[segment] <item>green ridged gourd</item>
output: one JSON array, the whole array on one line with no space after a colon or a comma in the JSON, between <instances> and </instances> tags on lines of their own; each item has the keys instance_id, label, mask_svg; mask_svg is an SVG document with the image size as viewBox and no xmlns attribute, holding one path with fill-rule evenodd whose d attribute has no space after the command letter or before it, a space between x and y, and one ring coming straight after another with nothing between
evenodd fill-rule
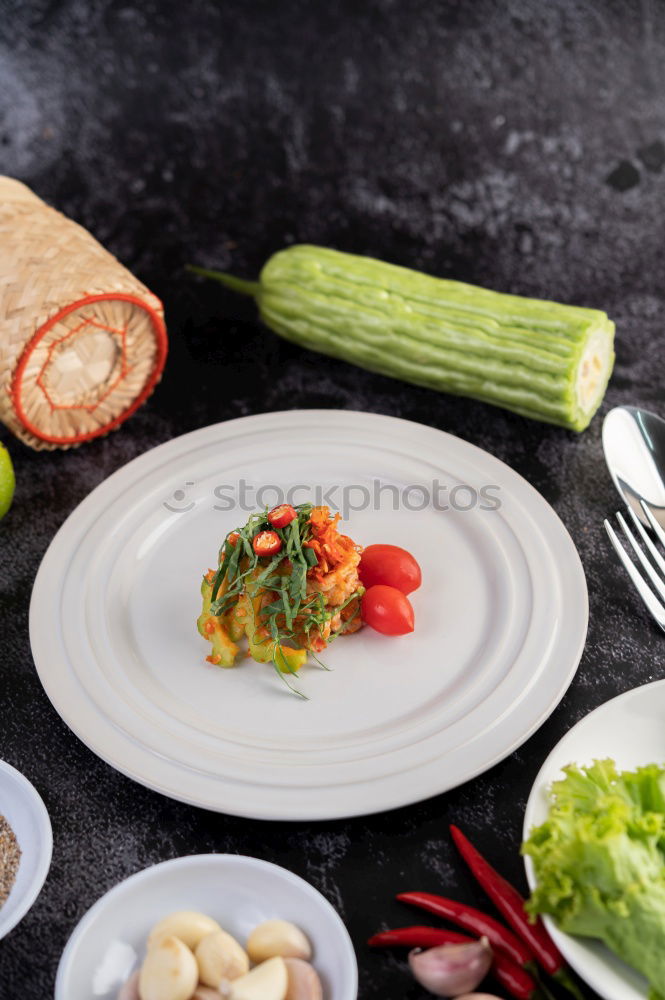
<instances>
[{"instance_id":1,"label":"green ridged gourd","mask_svg":"<svg viewBox=\"0 0 665 1000\"><path fill-rule=\"evenodd\" d=\"M296 245L275 253L266 263L256 283L222 273L198 268L191 269L255 298L263 321L276 333L300 345L380 373L440 391L466 396L576 431L584 431L602 401L613 366L614 324L603 311L500 293L453 280L438 278L374 259L309 245Z\"/></svg>"}]
</instances>

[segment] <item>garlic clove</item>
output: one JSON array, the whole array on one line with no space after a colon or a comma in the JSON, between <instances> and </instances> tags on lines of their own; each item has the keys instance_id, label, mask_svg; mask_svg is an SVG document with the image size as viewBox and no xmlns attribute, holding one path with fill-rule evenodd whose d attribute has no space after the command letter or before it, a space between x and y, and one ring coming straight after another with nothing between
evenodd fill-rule
<instances>
[{"instance_id":1,"label":"garlic clove","mask_svg":"<svg viewBox=\"0 0 665 1000\"><path fill-rule=\"evenodd\" d=\"M221 929L220 925L214 920L206 915L196 911L188 911L184 910L171 913L159 921L151 930L148 939L147 946L148 950L156 944L164 937L173 935L178 938L193 951L203 937Z\"/></svg>"},{"instance_id":2,"label":"garlic clove","mask_svg":"<svg viewBox=\"0 0 665 1000\"><path fill-rule=\"evenodd\" d=\"M259 963L276 956L283 957L294 957L306 960L311 958L312 950L309 940L299 928L291 922L279 919L271 919L257 926L250 935L247 941L246 948L250 958L254 963Z\"/></svg>"},{"instance_id":3,"label":"garlic clove","mask_svg":"<svg viewBox=\"0 0 665 1000\"><path fill-rule=\"evenodd\" d=\"M117 1000L140 1000L139 987L139 979L140 971L136 970L122 987L117 996Z\"/></svg>"},{"instance_id":4,"label":"garlic clove","mask_svg":"<svg viewBox=\"0 0 665 1000\"><path fill-rule=\"evenodd\" d=\"M448 944L424 950L415 950L409 953L408 959L412 974L422 986L436 996L447 998L457 998L462 994L472 992L486 976L492 963L492 950L486 937L467 944Z\"/></svg>"},{"instance_id":5,"label":"garlic clove","mask_svg":"<svg viewBox=\"0 0 665 1000\"><path fill-rule=\"evenodd\" d=\"M148 951L140 971L139 982L139 1000L190 1000L198 983L198 969L196 961L191 951L181 940L174 936L168 936L163 938Z\"/></svg>"},{"instance_id":6,"label":"garlic clove","mask_svg":"<svg viewBox=\"0 0 665 1000\"><path fill-rule=\"evenodd\" d=\"M192 1000L224 1000L222 993L217 990L204 985L199 984L191 999Z\"/></svg>"},{"instance_id":7,"label":"garlic clove","mask_svg":"<svg viewBox=\"0 0 665 1000\"><path fill-rule=\"evenodd\" d=\"M323 991L321 981L316 971L311 964L299 958L287 957L283 960L287 968L288 984L285 1000L323 1000Z\"/></svg>"},{"instance_id":8,"label":"garlic clove","mask_svg":"<svg viewBox=\"0 0 665 1000\"><path fill-rule=\"evenodd\" d=\"M247 973L249 969L249 960L247 954L237 941L229 934L222 930L218 930L200 939L194 953L198 966L200 980L203 985L218 988L222 980L233 980Z\"/></svg>"},{"instance_id":9,"label":"garlic clove","mask_svg":"<svg viewBox=\"0 0 665 1000\"><path fill-rule=\"evenodd\" d=\"M288 986L288 977L285 962L281 957L273 957L258 965L245 975L231 982L229 996L231 1000L285 1000Z\"/></svg>"}]
</instances>

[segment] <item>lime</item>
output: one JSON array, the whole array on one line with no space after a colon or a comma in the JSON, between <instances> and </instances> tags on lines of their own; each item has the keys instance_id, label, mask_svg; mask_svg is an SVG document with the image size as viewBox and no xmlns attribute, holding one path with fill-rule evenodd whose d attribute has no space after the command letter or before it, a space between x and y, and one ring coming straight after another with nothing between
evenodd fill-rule
<instances>
[{"instance_id":1,"label":"lime","mask_svg":"<svg viewBox=\"0 0 665 1000\"><path fill-rule=\"evenodd\" d=\"M15 486L15 477L12 462L8 451L4 445L0 442L0 519L6 514L10 507L13 499Z\"/></svg>"}]
</instances>

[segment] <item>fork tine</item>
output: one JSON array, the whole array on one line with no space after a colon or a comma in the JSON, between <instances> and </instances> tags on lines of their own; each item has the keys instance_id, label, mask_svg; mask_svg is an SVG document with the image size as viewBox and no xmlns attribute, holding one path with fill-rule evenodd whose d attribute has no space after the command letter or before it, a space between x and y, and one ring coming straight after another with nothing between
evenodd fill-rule
<instances>
[{"instance_id":1,"label":"fork tine","mask_svg":"<svg viewBox=\"0 0 665 1000\"><path fill-rule=\"evenodd\" d=\"M665 547L665 532L653 514L648 504L640 497L640 504L651 527L659 542Z\"/></svg>"},{"instance_id":2,"label":"fork tine","mask_svg":"<svg viewBox=\"0 0 665 1000\"><path fill-rule=\"evenodd\" d=\"M661 579L644 553L620 512L618 512L616 516L625 536L630 544L642 567L646 573L657 595L661 600L665 600L665 582Z\"/></svg>"},{"instance_id":3,"label":"fork tine","mask_svg":"<svg viewBox=\"0 0 665 1000\"><path fill-rule=\"evenodd\" d=\"M664 578L665 578L665 559L660 553L647 533L638 517L632 507L629 505L627 509L635 527L638 531L643 542Z\"/></svg>"},{"instance_id":4,"label":"fork tine","mask_svg":"<svg viewBox=\"0 0 665 1000\"><path fill-rule=\"evenodd\" d=\"M640 574L626 552L609 520L605 518L604 525L612 545L644 603L651 614L660 627L665 631L665 608L653 593Z\"/></svg>"}]
</instances>

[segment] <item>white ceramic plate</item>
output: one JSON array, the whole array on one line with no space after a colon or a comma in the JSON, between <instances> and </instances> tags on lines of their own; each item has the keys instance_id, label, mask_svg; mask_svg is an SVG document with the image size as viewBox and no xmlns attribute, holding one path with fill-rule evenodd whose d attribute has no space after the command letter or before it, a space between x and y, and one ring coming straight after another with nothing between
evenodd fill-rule
<instances>
[{"instance_id":1,"label":"white ceramic plate","mask_svg":"<svg viewBox=\"0 0 665 1000\"><path fill-rule=\"evenodd\" d=\"M602 705L585 717L567 733L547 758L536 779L529 798L525 815L524 836L536 825L545 821L547 814L547 791L552 782L562 777L561 768L571 763L588 764L595 759L613 758L621 769L631 769L647 763L665 763L665 681L661 680L629 691ZM571 966L606 1000L646 1000L648 993L647 981L598 941L573 937L560 932L550 918L545 918L548 929ZM536 883L531 859L526 858L527 878L532 889ZM630 739L622 738L629 732Z\"/></svg>"},{"instance_id":2,"label":"white ceramic plate","mask_svg":"<svg viewBox=\"0 0 665 1000\"><path fill-rule=\"evenodd\" d=\"M31 783L18 770L0 760L0 812L6 819L14 832L21 854L16 880L6 902L0 908L0 939L17 925L33 904L43 885L50 866L52 851L52 832L48 813L41 798Z\"/></svg>"},{"instance_id":3,"label":"white ceramic plate","mask_svg":"<svg viewBox=\"0 0 665 1000\"><path fill-rule=\"evenodd\" d=\"M357 1000L357 965L353 946L343 923L331 904L306 881L279 866L250 857L211 854L185 857L161 863L133 875L106 893L84 916L76 927L63 952L56 977L55 1000L115 1000L119 988L141 963L149 930L161 918L176 910L197 910L210 916L243 944L255 926L268 919L281 918L294 922L305 931L313 946L313 961L324 986L326 1000Z\"/></svg>"},{"instance_id":4,"label":"white ceramic plate","mask_svg":"<svg viewBox=\"0 0 665 1000\"><path fill-rule=\"evenodd\" d=\"M572 680L584 643L588 614L585 576L569 535L544 499L506 465L462 440L418 424L373 414L335 411L293 411L248 417L197 430L148 452L115 473L82 502L59 531L40 566L29 614L32 648L40 678L57 711L80 738L110 764L153 789L205 808L257 818L310 820L371 813L426 798L460 784L505 757L545 721ZM416 615L416 633L392 640L369 629L339 639L324 655L329 672L310 665L298 677L307 702L291 695L270 667L246 660L234 671L211 667L203 660L210 648L196 632L201 574L214 563L222 537L248 515L238 507L243 482L245 491L263 486L298 487L294 502L316 499L315 488L345 490L351 506L365 508L349 511L344 527L358 543L393 542L411 550L422 566L424 584L412 597ZM439 481L438 506L416 510ZM278 494L265 490L258 499L272 506Z\"/></svg>"}]
</instances>

